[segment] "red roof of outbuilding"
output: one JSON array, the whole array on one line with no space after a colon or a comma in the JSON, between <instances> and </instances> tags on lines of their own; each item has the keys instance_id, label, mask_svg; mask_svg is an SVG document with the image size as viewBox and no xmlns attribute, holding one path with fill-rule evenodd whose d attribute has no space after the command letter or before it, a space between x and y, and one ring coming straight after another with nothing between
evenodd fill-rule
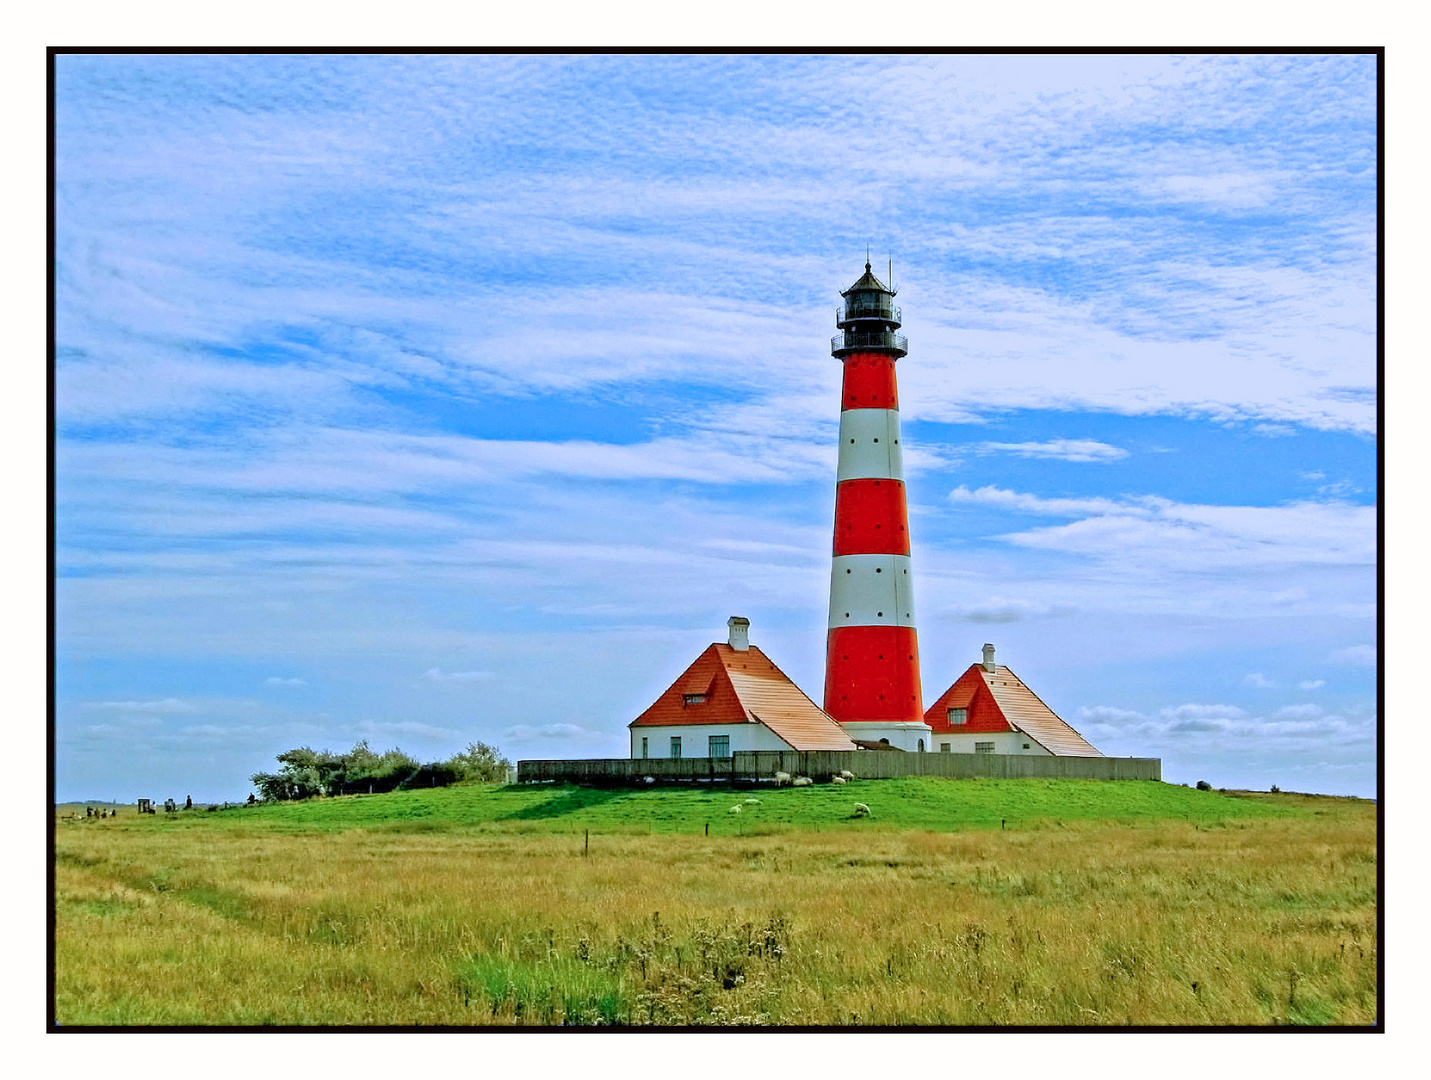
<instances>
[{"instance_id":1,"label":"red roof of outbuilding","mask_svg":"<svg viewBox=\"0 0 1431 1080\"><path fill-rule=\"evenodd\" d=\"M846 732L808 697L754 645L740 651L720 642L711 645L652 705L627 726L632 727L762 723L795 750L855 750L855 745ZM686 704L686 695L704 694L704 702Z\"/></svg>"},{"instance_id":2,"label":"red roof of outbuilding","mask_svg":"<svg viewBox=\"0 0 1431 1080\"><path fill-rule=\"evenodd\" d=\"M997 665L992 673L976 662L927 710L924 718L936 735L964 732L989 732L1017 730L1029 736L1055 756L1104 756L1043 702L1007 666ZM967 709L967 721L963 724L949 724L947 711L952 708Z\"/></svg>"}]
</instances>

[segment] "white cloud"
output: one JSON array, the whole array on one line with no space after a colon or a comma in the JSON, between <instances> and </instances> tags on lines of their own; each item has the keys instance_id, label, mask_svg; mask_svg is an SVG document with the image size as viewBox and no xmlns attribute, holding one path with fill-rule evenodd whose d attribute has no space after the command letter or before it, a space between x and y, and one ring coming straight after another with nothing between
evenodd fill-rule
<instances>
[{"instance_id":1,"label":"white cloud","mask_svg":"<svg viewBox=\"0 0 1431 1080\"><path fill-rule=\"evenodd\" d=\"M1328 658L1334 662L1362 666L1374 667L1377 662L1377 649L1375 645L1358 645L1338 650Z\"/></svg>"},{"instance_id":2,"label":"white cloud","mask_svg":"<svg viewBox=\"0 0 1431 1080\"><path fill-rule=\"evenodd\" d=\"M605 738L605 734L591 732L577 725L566 723L555 723L540 726L518 725L506 729L503 733L503 737L520 740L524 740L536 738L560 740L580 740L594 738Z\"/></svg>"},{"instance_id":3,"label":"white cloud","mask_svg":"<svg viewBox=\"0 0 1431 1080\"><path fill-rule=\"evenodd\" d=\"M1269 688L1275 686L1275 682L1260 672L1255 672L1245 675L1242 681L1244 685L1261 688Z\"/></svg>"},{"instance_id":4,"label":"white cloud","mask_svg":"<svg viewBox=\"0 0 1431 1080\"><path fill-rule=\"evenodd\" d=\"M433 667L424 672L420 677L421 681L433 683L469 683L486 680L493 677L493 672L487 671L473 671L443 672L438 667Z\"/></svg>"},{"instance_id":5,"label":"white cloud","mask_svg":"<svg viewBox=\"0 0 1431 1080\"><path fill-rule=\"evenodd\" d=\"M997 624L1017 622L1040 617L1069 615L1075 610L1071 606L1031 602L1019 599L1008 599L998 596L993 596L984 601L948 609L946 616L958 621L979 624Z\"/></svg>"},{"instance_id":6,"label":"white cloud","mask_svg":"<svg viewBox=\"0 0 1431 1080\"><path fill-rule=\"evenodd\" d=\"M307 685L305 680L300 678L286 678L274 676L265 679L265 685L272 686L299 687Z\"/></svg>"},{"instance_id":7,"label":"white cloud","mask_svg":"<svg viewBox=\"0 0 1431 1080\"><path fill-rule=\"evenodd\" d=\"M949 499L956 503L975 503L1035 514L1060 517L1074 517L1118 512L1133 509L1133 505L1105 498L1046 498L987 485L973 490L963 484L949 493Z\"/></svg>"},{"instance_id":8,"label":"white cloud","mask_svg":"<svg viewBox=\"0 0 1431 1080\"><path fill-rule=\"evenodd\" d=\"M1059 439L1037 443L1033 442L1014 443L986 442L978 444L975 449L981 452L1002 452L1025 458L1055 459L1071 462L1110 462L1128 457L1128 451L1112 445L1092 440Z\"/></svg>"},{"instance_id":9,"label":"white cloud","mask_svg":"<svg viewBox=\"0 0 1431 1080\"><path fill-rule=\"evenodd\" d=\"M395 722L366 720L358 722L354 729L363 736L389 736L400 735L439 739L448 739L460 737L462 733L455 729L442 727L414 721L401 721Z\"/></svg>"},{"instance_id":10,"label":"white cloud","mask_svg":"<svg viewBox=\"0 0 1431 1080\"><path fill-rule=\"evenodd\" d=\"M1169 720L1211 720L1240 719L1246 717L1246 712L1239 707L1221 704L1213 704L1209 705L1191 703L1160 709L1160 715Z\"/></svg>"},{"instance_id":11,"label":"white cloud","mask_svg":"<svg viewBox=\"0 0 1431 1080\"><path fill-rule=\"evenodd\" d=\"M1148 718L1141 712L1111 706L1099 705L1097 706L1080 706L1077 714L1080 721L1087 721L1103 724L1111 724L1115 725L1132 721L1143 721Z\"/></svg>"},{"instance_id":12,"label":"white cloud","mask_svg":"<svg viewBox=\"0 0 1431 1080\"><path fill-rule=\"evenodd\" d=\"M143 701L132 700L120 701L86 702L83 707L128 712L186 713L196 711L196 706L180 699L166 698L157 700Z\"/></svg>"},{"instance_id":13,"label":"white cloud","mask_svg":"<svg viewBox=\"0 0 1431 1080\"><path fill-rule=\"evenodd\" d=\"M1277 720L1300 720L1316 718L1323 715L1324 710L1315 704L1308 703L1281 707L1272 716Z\"/></svg>"},{"instance_id":14,"label":"white cloud","mask_svg":"<svg viewBox=\"0 0 1431 1080\"><path fill-rule=\"evenodd\" d=\"M1313 680L1304 680L1298 683L1298 688L1307 691L1318 689L1325 685L1325 681L1321 679L1315 679Z\"/></svg>"},{"instance_id":15,"label":"white cloud","mask_svg":"<svg viewBox=\"0 0 1431 1080\"><path fill-rule=\"evenodd\" d=\"M972 490L962 485L950 493L950 499L1039 515L1082 518L1069 524L1041 527L1006 535L1003 539L1021 546L1054 550L1103 560L1127 569L1227 571L1288 564L1374 566L1376 557L1376 507L1337 502L1301 502L1272 507L1181 504L1155 496L1120 499L1049 499L990 486ZM1280 599L1290 602L1302 598L1296 590L1281 590Z\"/></svg>"}]
</instances>

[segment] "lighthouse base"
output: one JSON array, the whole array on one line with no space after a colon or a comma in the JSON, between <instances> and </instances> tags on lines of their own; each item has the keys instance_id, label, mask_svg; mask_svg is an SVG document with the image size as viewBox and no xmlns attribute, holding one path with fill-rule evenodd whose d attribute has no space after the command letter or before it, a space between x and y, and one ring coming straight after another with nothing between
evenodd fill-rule
<instances>
[{"instance_id":1,"label":"lighthouse base","mask_svg":"<svg viewBox=\"0 0 1431 1080\"><path fill-rule=\"evenodd\" d=\"M852 740L874 742L887 741L891 747L910 752L928 751L932 746L932 731L929 725L921 721L852 721L839 723Z\"/></svg>"}]
</instances>

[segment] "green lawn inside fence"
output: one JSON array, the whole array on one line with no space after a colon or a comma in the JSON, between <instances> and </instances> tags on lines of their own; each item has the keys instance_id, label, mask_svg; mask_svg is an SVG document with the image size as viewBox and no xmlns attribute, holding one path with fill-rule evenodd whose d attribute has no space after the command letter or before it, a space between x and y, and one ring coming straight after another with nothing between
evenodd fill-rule
<instances>
[{"instance_id":1,"label":"green lawn inside fence","mask_svg":"<svg viewBox=\"0 0 1431 1080\"><path fill-rule=\"evenodd\" d=\"M618 834L706 832L716 835L758 835L786 830L923 829L940 832L1056 825L1061 822L1178 820L1207 825L1226 820L1304 813L1295 797L1260 798L1252 793L1227 794L1153 781L1101 781L1058 779L959 779L911 777L792 788L732 788L702 784L633 789L594 788L569 785L463 785L425 790L329 798L148 817L144 821L158 828L250 826L307 831L386 829L409 831L479 831ZM869 817L855 816L857 802L869 806Z\"/></svg>"}]
</instances>

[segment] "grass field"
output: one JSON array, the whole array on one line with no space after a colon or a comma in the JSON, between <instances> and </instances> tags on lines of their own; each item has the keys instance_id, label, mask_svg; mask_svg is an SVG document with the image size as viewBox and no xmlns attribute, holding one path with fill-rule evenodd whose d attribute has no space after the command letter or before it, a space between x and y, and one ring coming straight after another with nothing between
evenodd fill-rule
<instances>
[{"instance_id":1,"label":"grass field","mask_svg":"<svg viewBox=\"0 0 1431 1080\"><path fill-rule=\"evenodd\" d=\"M759 1025L1374 1024L1376 1017L1376 808L1365 801L1289 795L1231 796L1150 782L906 779L754 792L472 786L217 811L56 822L56 1016L61 1024L229 1024L629 1024ZM852 819L855 800L871 805L873 819Z\"/></svg>"}]
</instances>

